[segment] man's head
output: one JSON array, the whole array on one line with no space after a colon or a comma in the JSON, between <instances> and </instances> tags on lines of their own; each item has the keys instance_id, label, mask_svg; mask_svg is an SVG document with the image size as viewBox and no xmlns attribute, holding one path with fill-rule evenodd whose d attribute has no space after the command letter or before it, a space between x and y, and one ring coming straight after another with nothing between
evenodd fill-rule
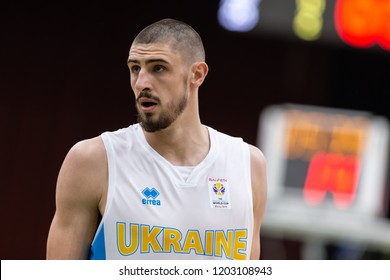
<instances>
[{"instance_id":1,"label":"man's head","mask_svg":"<svg viewBox=\"0 0 390 280\"><path fill-rule=\"evenodd\" d=\"M205 61L205 53L202 41L197 32L187 24L173 19L163 19L144 28L134 40L129 53L128 63L131 79L131 85L136 97L136 105L138 113L138 120L146 131L153 132L168 128L185 110L190 103L192 115L196 110L197 102L197 89L202 83L208 72L208 67ZM191 119L193 116L186 119Z\"/></svg>"},{"instance_id":2,"label":"man's head","mask_svg":"<svg viewBox=\"0 0 390 280\"><path fill-rule=\"evenodd\" d=\"M205 52L202 40L198 33L190 26L183 22L176 20L167 18L156 22L144 28L137 36L134 40L132 44L150 44L161 43L170 44L173 51L181 53L184 60L190 63L198 61L205 61Z\"/></svg>"}]
</instances>

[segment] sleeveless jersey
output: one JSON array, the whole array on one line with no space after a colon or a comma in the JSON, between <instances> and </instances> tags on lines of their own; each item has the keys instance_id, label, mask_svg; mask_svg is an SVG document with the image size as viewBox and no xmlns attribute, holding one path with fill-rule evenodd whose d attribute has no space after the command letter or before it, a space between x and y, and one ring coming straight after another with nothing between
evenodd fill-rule
<instances>
[{"instance_id":1,"label":"sleeveless jersey","mask_svg":"<svg viewBox=\"0 0 390 280\"><path fill-rule=\"evenodd\" d=\"M90 259L249 259L253 232L253 216L249 146L240 138L229 136L208 127L211 144L208 154L191 172L186 180L172 164L158 153L147 143L140 125L136 124L113 132L106 132L101 135L105 146L108 160L108 190L105 210L91 246Z\"/></svg>"}]
</instances>

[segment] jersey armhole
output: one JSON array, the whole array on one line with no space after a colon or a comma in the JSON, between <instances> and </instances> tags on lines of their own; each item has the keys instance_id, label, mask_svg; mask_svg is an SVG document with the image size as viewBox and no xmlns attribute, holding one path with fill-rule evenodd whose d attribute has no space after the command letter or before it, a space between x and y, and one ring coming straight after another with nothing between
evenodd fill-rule
<instances>
[{"instance_id":1,"label":"jersey armhole","mask_svg":"<svg viewBox=\"0 0 390 280\"><path fill-rule=\"evenodd\" d=\"M103 132L101 136L106 152L107 159L108 177L107 195L106 204L104 208L104 212L92 242L92 246L96 242L100 231L104 231L104 222L106 217L111 205L112 199L114 197L116 177L115 155L114 151L110 137L107 132Z\"/></svg>"}]
</instances>

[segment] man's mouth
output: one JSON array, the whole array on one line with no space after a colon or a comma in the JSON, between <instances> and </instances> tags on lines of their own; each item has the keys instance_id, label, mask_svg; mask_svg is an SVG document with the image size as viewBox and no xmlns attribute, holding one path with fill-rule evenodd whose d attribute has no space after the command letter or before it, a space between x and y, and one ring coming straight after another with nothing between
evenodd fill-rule
<instances>
[{"instance_id":1,"label":"man's mouth","mask_svg":"<svg viewBox=\"0 0 390 280\"><path fill-rule=\"evenodd\" d=\"M140 97L138 101L140 105L140 109L144 112L150 112L157 106L158 102L155 100L150 98Z\"/></svg>"},{"instance_id":2,"label":"man's mouth","mask_svg":"<svg viewBox=\"0 0 390 280\"><path fill-rule=\"evenodd\" d=\"M143 107L148 107L146 108L153 106L157 104L158 103L152 102L142 102L141 105Z\"/></svg>"}]
</instances>

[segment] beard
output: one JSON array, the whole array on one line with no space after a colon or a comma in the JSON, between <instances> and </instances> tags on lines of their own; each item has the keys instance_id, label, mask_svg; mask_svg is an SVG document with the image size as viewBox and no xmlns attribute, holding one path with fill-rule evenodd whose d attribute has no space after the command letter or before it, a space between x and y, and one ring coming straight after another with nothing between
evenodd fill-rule
<instances>
[{"instance_id":1,"label":"beard","mask_svg":"<svg viewBox=\"0 0 390 280\"><path fill-rule=\"evenodd\" d=\"M182 94L179 99L173 100L167 105L166 109L163 109L162 112L157 115L156 113L143 113L136 107L138 112L137 119L143 129L148 132L156 132L164 129L168 127L179 117L186 107L188 103L188 96L186 90L184 89ZM159 98L154 96L149 92L141 92L137 99L137 100L141 97L145 97L154 99L158 102L157 105L161 104Z\"/></svg>"}]
</instances>

